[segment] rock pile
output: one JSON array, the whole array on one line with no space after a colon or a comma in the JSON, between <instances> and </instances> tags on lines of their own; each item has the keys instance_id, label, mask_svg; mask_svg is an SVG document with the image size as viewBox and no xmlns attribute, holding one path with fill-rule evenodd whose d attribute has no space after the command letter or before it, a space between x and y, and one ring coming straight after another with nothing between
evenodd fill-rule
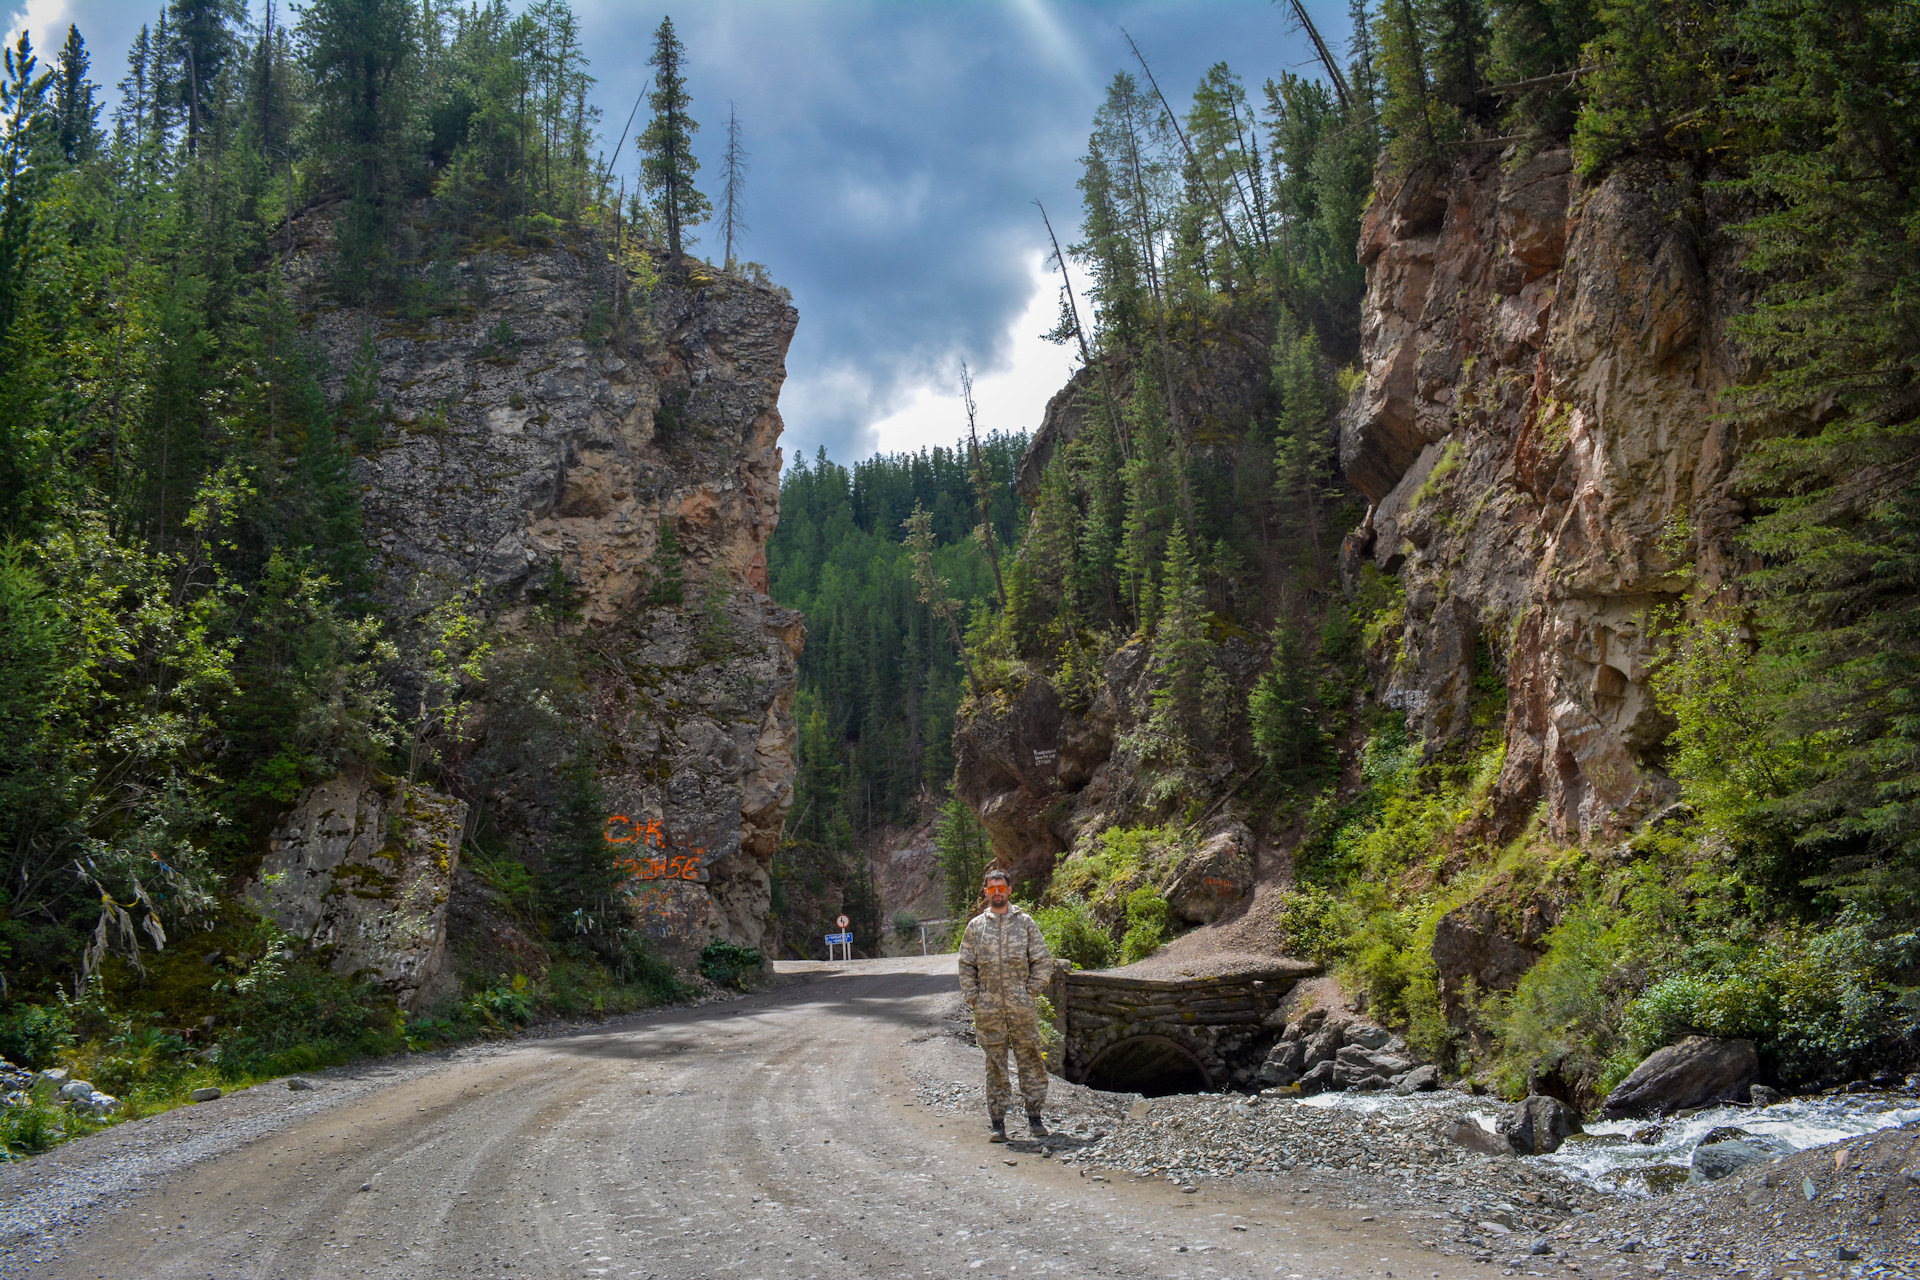
<instances>
[{"instance_id":1,"label":"rock pile","mask_svg":"<svg viewBox=\"0 0 1920 1280\"><path fill-rule=\"evenodd\" d=\"M1315 1008L1287 1026L1279 1042L1272 1047L1256 1077L1266 1086L1297 1086L1303 1094L1348 1089L1365 1091L1390 1089L1402 1094L1436 1090L1440 1081L1437 1067L1418 1063L1411 1055L1404 1039L1376 1025L1329 1014L1327 1010Z\"/></svg>"},{"instance_id":2,"label":"rock pile","mask_svg":"<svg viewBox=\"0 0 1920 1280\"><path fill-rule=\"evenodd\" d=\"M34 1080L34 1073L30 1070L16 1065L0 1057L0 1106L11 1106L27 1100Z\"/></svg>"},{"instance_id":3,"label":"rock pile","mask_svg":"<svg viewBox=\"0 0 1920 1280\"><path fill-rule=\"evenodd\" d=\"M115 1096L98 1091L90 1082L72 1079L69 1072L60 1068L52 1068L33 1075L30 1087L33 1096L47 1098L63 1103L79 1114L102 1117L119 1112L123 1105Z\"/></svg>"}]
</instances>

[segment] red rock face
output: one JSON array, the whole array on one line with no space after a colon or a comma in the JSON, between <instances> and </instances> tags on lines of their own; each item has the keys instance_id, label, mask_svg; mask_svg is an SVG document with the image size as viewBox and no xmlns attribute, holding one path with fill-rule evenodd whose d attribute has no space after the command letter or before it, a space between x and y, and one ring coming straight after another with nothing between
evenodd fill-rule
<instances>
[{"instance_id":1,"label":"red rock face","mask_svg":"<svg viewBox=\"0 0 1920 1280\"><path fill-rule=\"evenodd\" d=\"M1727 478L1740 441L1717 417L1719 391L1738 375L1723 322L1740 304L1736 249L1709 230L1721 222L1692 176L1650 164L1625 167L1590 188L1577 181L1564 151L1463 161L1451 172L1416 172L1368 211L1359 252L1370 269L1362 332L1366 378L1342 419L1340 458L1348 479L1373 505L1346 547L1349 570L1368 556L1406 588L1405 644L1385 694L1432 747L1467 731L1477 656L1504 676L1508 690L1507 755L1486 820L1495 839L1516 833L1541 799L1553 834L1566 839L1618 833L1672 801L1677 789L1658 767L1668 724L1647 687L1659 611L1723 588L1737 567L1730 536L1737 509Z\"/></svg>"}]
</instances>

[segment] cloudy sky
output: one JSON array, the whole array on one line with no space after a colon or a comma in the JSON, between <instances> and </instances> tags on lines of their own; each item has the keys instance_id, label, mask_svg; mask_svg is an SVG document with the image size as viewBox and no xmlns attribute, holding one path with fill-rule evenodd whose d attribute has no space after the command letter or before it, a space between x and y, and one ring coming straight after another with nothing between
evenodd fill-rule
<instances>
[{"instance_id":1,"label":"cloudy sky","mask_svg":"<svg viewBox=\"0 0 1920 1280\"><path fill-rule=\"evenodd\" d=\"M671 12L688 51L688 80L707 178L717 167L729 101L737 108L751 158L744 252L791 289L801 316L782 402L789 448L850 461L874 452L952 443L965 425L957 394L960 362L973 367L983 429L1031 429L1070 369L1068 350L1039 340L1057 314L1058 276L1044 273L1045 235L1032 201L1043 200L1064 238L1078 225L1077 162L1104 85L1115 71L1134 67L1121 30L1132 33L1170 98L1182 107L1209 64L1226 59L1253 91L1281 69L1312 73L1309 44L1270 0L1011 0L855 2L851 0L708 0L678 5L577 0L606 130L616 136L646 78L650 37L663 12ZM68 22L77 23L93 52L94 78L110 91L124 73L125 49L161 0L16 0L8 16L9 44L23 24L43 52L56 49ZM1308 8L1330 41L1343 48L1349 30L1344 0L1309 0ZM632 174L631 143L618 166Z\"/></svg>"}]
</instances>

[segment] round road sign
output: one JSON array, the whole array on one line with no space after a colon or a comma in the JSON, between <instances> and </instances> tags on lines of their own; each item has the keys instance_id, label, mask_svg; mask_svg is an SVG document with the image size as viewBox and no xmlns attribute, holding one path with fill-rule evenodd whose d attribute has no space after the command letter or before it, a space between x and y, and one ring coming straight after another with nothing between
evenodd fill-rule
<instances>
[{"instance_id":1,"label":"round road sign","mask_svg":"<svg viewBox=\"0 0 1920 1280\"><path fill-rule=\"evenodd\" d=\"M836 917L836 925L842 930L847 929L850 923L850 919L846 914L842 914Z\"/></svg>"}]
</instances>

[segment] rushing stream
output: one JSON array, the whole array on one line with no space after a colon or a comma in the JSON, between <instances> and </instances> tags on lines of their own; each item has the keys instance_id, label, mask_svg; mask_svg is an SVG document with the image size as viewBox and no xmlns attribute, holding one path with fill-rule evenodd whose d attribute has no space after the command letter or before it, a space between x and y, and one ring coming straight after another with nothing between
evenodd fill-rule
<instances>
[{"instance_id":1,"label":"rushing stream","mask_svg":"<svg viewBox=\"0 0 1920 1280\"><path fill-rule=\"evenodd\" d=\"M1720 1106L1661 1121L1634 1120L1594 1123L1551 1155L1525 1158L1558 1170L1599 1190L1636 1195L1658 1194L1687 1182L1694 1150L1716 1129L1740 1129L1756 1144L1784 1154L1920 1121L1920 1097L1876 1093L1792 1098L1765 1108ZM1463 1109L1459 1095L1442 1093L1401 1097L1385 1094L1325 1093L1301 1100L1304 1107L1353 1109L1364 1112L1425 1108L1453 1115L1467 1114L1493 1132L1500 1106L1486 1099L1474 1099Z\"/></svg>"}]
</instances>

